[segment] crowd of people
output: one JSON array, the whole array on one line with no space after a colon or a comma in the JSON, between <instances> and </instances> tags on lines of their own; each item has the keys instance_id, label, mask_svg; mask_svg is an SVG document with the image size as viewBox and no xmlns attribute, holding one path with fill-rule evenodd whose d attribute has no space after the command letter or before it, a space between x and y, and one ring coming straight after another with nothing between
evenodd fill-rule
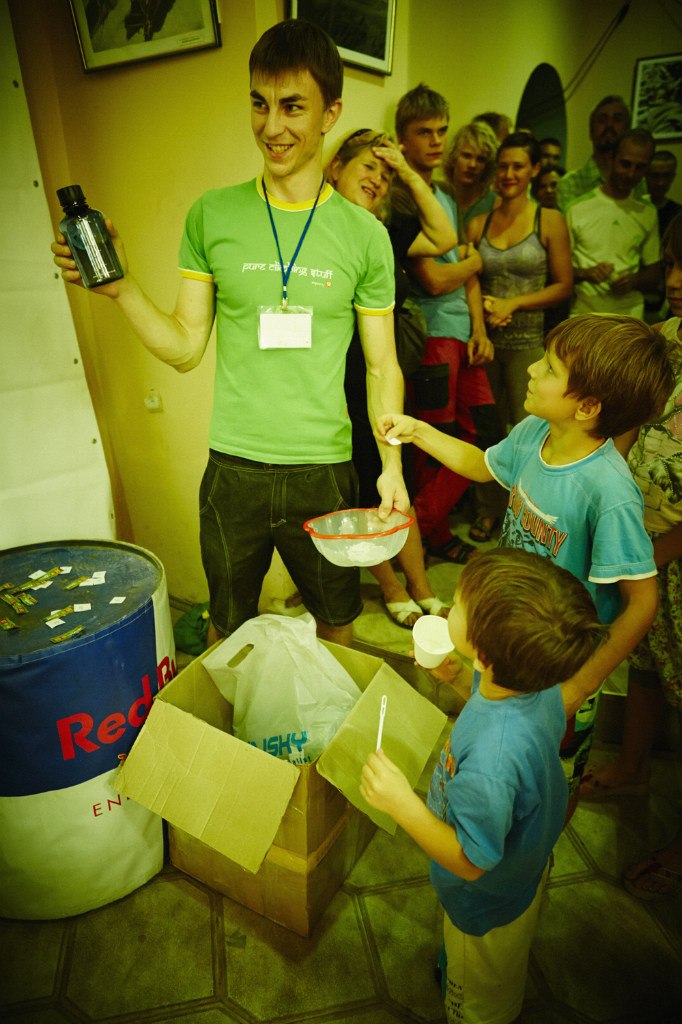
<instances>
[{"instance_id":1,"label":"crowd of people","mask_svg":"<svg viewBox=\"0 0 682 1024\"><path fill-rule=\"evenodd\" d=\"M125 277L94 290L114 301L150 353L184 373L199 364L217 324L216 380L207 465L199 495L201 552L210 593L211 643L256 614L262 582L276 548L325 640L348 644L362 606L359 570L335 566L317 552L301 523L335 509L363 505L414 512L415 523L396 565L373 567L391 619L409 629L423 613L447 616L453 642L475 665L471 692L434 774L427 808L382 751L369 755L361 778L365 800L393 816L433 859L433 884L445 910L444 988L448 1020L512 1022L522 1004L528 954L551 850L578 797L611 798L646 785L655 723L666 698L678 708L682 699L682 622L679 559L682 554L681 429L677 412L682 376L676 356L682 342L682 215L666 197L676 171L673 154L658 151L648 130L630 127L627 105L615 95L598 102L589 120L592 155L582 169L564 171L560 139L538 139L503 115L488 111L456 130L449 146L450 117L447 99L422 83L400 98L394 139L370 126L354 130L324 159L323 143L341 115L343 69L336 46L320 29L299 19L278 23L258 40L249 58L251 125L264 167L257 179L204 193L189 210L180 249L180 284L173 312L162 312L138 285L112 221L107 222ZM628 723L620 760L585 774L600 687L608 674L631 654ZM677 893L682 875L682 836L625 873L625 885L640 899L661 899ZM426 570L428 556L464 566L452 608L433 594ZM483 553L451 531L450 516L472 481L477 484L470 542L500 541L498 549ZM82 284L66 240L60 234L51 248L66 283ZM665 227L663 270L658 223Z\"/></svg>"},{"instance_id":2,"label":"crowd of people","mask_svg":"<svg viewBox=\"0 0 682 1024\"><path fill-rule=\"evenodd\" d=\"M567 569L593 596L599 621L609 629L562 685L567 722L559 747L569 791L565 825L579 799L607 799L647 791L654 732L666 699L675 708L682 706L682 615L679 561L682 551L681 430L678 425L682 291L678 248L682 234L682 216L666 195L675 175L674 156L657 150L648 130L629 127L629 110L620 97L608 96L598 103L589 119L593 153L584 168L565 173L556 139L538 141L527 131L505 130L496 147L493 170L488 163L483 124L460 127L444 160L445 189L460 204L453 215L461 248L447 255L407 265L429 329L422 368L408 382L408 414L391 415L379 424L384 437L417 447L414 505L428 550L465 565L451 619L451 634L459 650L478 660L472 697L506 700L529 692L528 677L512 685L509 663L504 670L506 693L495 693L499 646L469 622L474 602L464 583L482 557L454 537L429 545L433 521L443 522L443 505L422 511L437 478L444 492L462 494L461 479L477 481L477 515L468 535L475 541L489 541L501 523L500 548L529 550ZM405 791L404 780L382 752L369 757L364 779L367 797L401 824L435 860L432 878L446 911L444 995L449 1019L483 1019L495 1006L495 1020L511 1021L520 1010L519 963L509 952L529 949L544 859L519 915L513 912L495 887L528 837L501 795L513 740L497 749L493 724L485 735L469 719L454 731L427 806L462 837L456 851ZM396 135L408 160L431 185L447 108L444 99L421 84L398 104L415 110L412 123L396 122ZM585 772L604 678L630 656L626 721L622 755L613 763ZM623 883L631 894L643 900L667 899L679 893L682 879L682 829L665 848L624 870ZM485 363L502 439L492 446L483 429L475 433L476 392L456 377ZM514 656L540 647L539 635L524 639L519 621L503 613L500 593L487 594L498 629L517 629ZM468 305L471 329L463 318L446 336L434 314L457 289ZM493 806L509 824L503 853L492 871L482 875L497 828L482 821ZM446 276L447 259L480 257L475 277ZM411 137L432 139L428 165L412 157ZM490 958L501 966L496 997L490 996ZM429 380L438 384L423 403L421 377L428 367ZM465 959L472 976L467 994L460 983ZM516 739L513 701L506 724ZM547 786L546 767L530 783Z\"/></svg>"}]
</instances>

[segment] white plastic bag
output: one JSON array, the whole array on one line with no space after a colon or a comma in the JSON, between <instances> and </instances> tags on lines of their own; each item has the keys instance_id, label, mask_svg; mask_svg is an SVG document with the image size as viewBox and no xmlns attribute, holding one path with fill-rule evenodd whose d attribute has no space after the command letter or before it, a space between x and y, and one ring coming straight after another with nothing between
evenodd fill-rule
<instances>
[{"instance_id":1,"label":"white plastic bag","mask_svg":"<svg viewBox=\"0 0 682 1024\"><path fill-rule=\"evenodd\" d=\"M203 663L220 692L234 707L234 736L267 752L297 764L310 763L324 750L362 693L348 673L317 638L314 618L307 613L296 618L267 614L249 620L204 659Z\"/></svg>"}]
</instances>

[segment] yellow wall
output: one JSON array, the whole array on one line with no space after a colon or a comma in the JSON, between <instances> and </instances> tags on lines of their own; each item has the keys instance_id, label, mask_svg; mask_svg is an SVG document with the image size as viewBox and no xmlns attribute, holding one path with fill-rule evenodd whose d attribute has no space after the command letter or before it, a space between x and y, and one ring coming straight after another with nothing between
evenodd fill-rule
<instances>
[{"instance_id":1,"label":"yellow wall","mask_svg":"<svg viewBox=\"0 0 682 1024\"><path fill-rule=\"evenodd\" d=\"M66 1L40 4L9 0L16 40L46 191L56 224L60 212L54 193L61 185L80 183L91 203L111 216L125 241L131 268L155 302L171 309L177 283L177 251L187 206L205 189L246 179L259 171L259 158L249 133L247 60L253 42L283 14L285 0L217 0L222 19L223 46L218 49L84 75ZM112 475L119 537L149 548L165 562L170 592L191 602L206 599L198 547L197 491L205 460L214 364L213 343L199 368L184 376L148 356L109 301L69 288L75 324ZM394 74L387 78L348 67L344 92L345 106L338 133L361 126L391 127L396 100L421 79L450 98L454 127L483 109L497 109L514 116L525 82L537 63L554 63L564 83L570 79L621 6L621 0L517 0L505 6L494 0L398 0ZM661 10L642 0L634 0L629 14L568 106L570 165L583 161L589 153L586 125L589 110L604 93L621 92L629 101L635 58L682 50ZM151 387L161 392L165 411L150 415L142 401ZM46 241L46 275L53 272ZM682 179L672 194L680 199Z\"/></svg>"},{"instance_id":2,"label":"yellow wall","mask_svg":"<svg viewBox=\"0 0 682 1024\"><path fill-rule=\"evenodd\" d=\"M452 121L460 125L483 110L499 110L514 118L527 79L538 63L547 62L556 68L565 90L624 5L622 0L514 0L506 4L490 0L410 0L409 64L411 82L426 74L429 84L450 98ZM682 18L673 5L666 4L676 17L665 13L663 4L652 5L648 0L632 0L628 13L606 43L588 72L567 103L568 137L567 167L572 168L584 162L591 152L587 129L590 110L604 95L619 94L630 104L636 59L682 51ZM664 145L677 153L681 168L672 196L682 202L682 145ZM435 30L425 33L427 24Z\"/></svg>"}]
</instances>

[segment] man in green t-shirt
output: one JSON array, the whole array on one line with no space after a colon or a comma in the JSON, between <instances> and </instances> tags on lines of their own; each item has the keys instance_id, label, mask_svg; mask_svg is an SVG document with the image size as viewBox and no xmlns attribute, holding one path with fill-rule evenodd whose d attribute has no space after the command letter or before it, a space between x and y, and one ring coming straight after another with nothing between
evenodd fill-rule
<instances>
[{"instance_id":1,"label":"man in green t-shirt","mask_svg":"<svg viewBox=\"0 0 682 1024\"><path fill-rule=\"evenodd\" d=\"M402 406L402 376L396 359L393 332L394 273L391 247L385 228L368 212L347 202L324 183L322 169L323 140L340 116L343 69L335 44L321 29L300 19L277 24L262 36L250 55L252 131L263 158L263 173L257 180L205 193L188 213L180 253L181 281L173 314L158 310L128 271L122 243L110 227L125 270L124 279L93 289L114 299L150 353L183 372L194 368L203 357L215 319L217 323L216 382L209 440L209 460L200 491L201 550L210 591L210 642L232 632L256 612L262 581L276 547L317 624L319 637L350 644L353 620L362 611L358 570L336 567L319 555L301 524L307 519L356 503L356 480L351 461L351 434L343 392L345 359L356 316L368 371L368 403L371 420ZM393 506L406 511L409 503L401 473L399 449L381 445L380 514L385 517ZM70 252L61 234L52 247L65 282L81 283Z\"/></svg>"}]
</instances>

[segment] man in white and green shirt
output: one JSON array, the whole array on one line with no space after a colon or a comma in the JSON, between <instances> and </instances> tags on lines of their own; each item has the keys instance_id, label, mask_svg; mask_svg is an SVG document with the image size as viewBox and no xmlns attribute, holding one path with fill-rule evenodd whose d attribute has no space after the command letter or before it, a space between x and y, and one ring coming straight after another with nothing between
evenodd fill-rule
<instances>
[{"instance_id":1,"label":"man in white and green shirt","mask_svg":"<svg viewBox=\"0 0 682 1024\"><path fill-rule=\"evenodd\" d=\"M660 272L660 246L656 211L653 205L635 198L634 190L644 177L654 151L654 139L646 129L628 129L618 140L606 181L571 205L566 218L570 236L574 274L574 295L571 306L571 316L587 313L615 313L644 318L644 293L654 287Z\"/></svg>"},{"instance_id":2,"label":"man in white and green shirt","mask_svg":"<svg viewBox=\"0 0 682 1024\"><path fill-rule=\"evenodd\" d=\"M370 213L345 201L322 181L323 138L340 117L343 68L336 47L323 30L301 19L276 23L257 43L250 56L252 130L263 159L263 176L244 184L208 192L195 203L187 218L180 254L181 280L174 313L165 315L148 298L128 271L121 242L115 238L126 271L124 279L97 289L115 300L150 352L184 372L200 363L217 319L217 358L209 458L200 493L201 548L210 591L210 642L233 631L256 612L262 581L276 547L317 624L318 636L344 644L352 640L352 620L362 611L358 570L336 567L319 555L302 526L305 520L355 503L357 483L351 460L351 434L343 393L345 359L356 317L368 371L368 401L371 421L402 404L402 377L396 358L393 331L394 274L391 245L384 227ZM382 515L409 505L401 473L399 449L381 446L383 472L378 481ZM65 280L76 283L80 279L62 235L52 248Z\"/></svg>"}]
</instances>

